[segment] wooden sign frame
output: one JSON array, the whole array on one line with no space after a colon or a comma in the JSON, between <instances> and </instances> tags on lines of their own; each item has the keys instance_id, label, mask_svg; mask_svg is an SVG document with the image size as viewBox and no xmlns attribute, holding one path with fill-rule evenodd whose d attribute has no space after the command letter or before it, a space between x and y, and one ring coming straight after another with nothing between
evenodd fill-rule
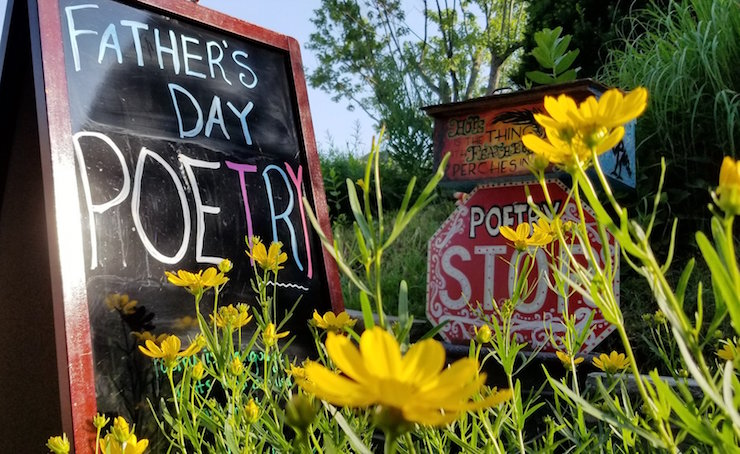
<instances>
[{"instance_id":1,"label":"wooden sign frame","mask_svg":"<svg viewBox=\"0 0 740 454\"><path fill-rule=\"evenodd\" d=\"M52 288L63 429L73 440L76 453L91 453L95 434L91 430L91 419L97 411L94 374L83 249L83 222L81 216L66 73L59 0L29 0L29 11L43 179L48 228ZM164 14L195 26L213 29L280 50L289 56L292 94L295 102L310 183L306 188L308 198L313 199L322 230L331 233L328 215L298 41L294 39L233 18L184 0L114 0L119 3L151 12ZM336 265L330 255L322 248L321 254L332 308L336 311L343 309L341 289Z\"/></svg>"}]
</instances>

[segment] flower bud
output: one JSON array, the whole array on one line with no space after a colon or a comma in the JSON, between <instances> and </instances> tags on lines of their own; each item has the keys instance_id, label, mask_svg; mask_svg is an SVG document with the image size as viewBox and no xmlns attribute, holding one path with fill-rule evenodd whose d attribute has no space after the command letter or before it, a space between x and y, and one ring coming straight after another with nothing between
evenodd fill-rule
<instances>
[{"instance_id":1,"label":"flower bud","mask_svg":"<svg viewBox=\"0 0 740 454\"><path fill-rule=\"evenodd\" d=\"M232 375L237 376L241 375L244 370L244 365L240 359L235 357L230 363L229 366L229 371L230 371Z\"/></svg>"},{"instance_id":2,"label":"flower bud","mask_svg":"<svg viewBox=\"0 0 740 454\"><path fill-rule=\"evenodd\" d=\"M50 449L52 453L57 454L68 454L70 451L70 444L65 433L61 436L50 437L47 442L46 446Z\"/></svg>"},{"instance_id":3,"label":"flower bud","mask_svg":"<svg viewBox=\"0 0 740 454\"><path fill-rule=\"evenodd\" d=\"M474 328L475 332L475 337L476 343L481 344L485 344L491 342L492 334L491 330L487 324L485 324L479 328L476 327Z\"/></svg>"},{"instance_id":4,"label":"flower bud","mask_svg":"<svg viewBox=\"0 0 740 454\"><path fill-rule=\"evenodd\" d=\"M130 439L131 434L128 422L123 417L119 416L115 418L113 426L111 433L114 439L120 443L125 443Z\"/></svg>"},{"instance_id":5,"label":"flower bud","mask_svg":"<svg viewBox=\"0 0 740 454\"><path fill-rule=\"evenodd\" d=\"M250 399L244 408L244 413L248 424L254 424L259 418L260 414L260 410L259 406L255 403L254 399Z\"/></svg>"},{"instance_id":6,"label":"flower bud","mask_svg":"<svg viewBox=\"0 0 740 454\"><path fill-rule=\"evenodd\" d=\"M106 417L102 414L98 413L93 419L93 424L96 429L101 429L107 425L110 421L110 419Z\"/></svg>"},{"instance_id":7,"label":"flower bud","mask_svg":"<svg viewBox=\"0 0 740 454\"><path fill-rule=\"evenodd\" d=\"M229 272L233 267L233 263L228 259L224 259L218 264L218 268L220 272L225 273Z\"/></svg>"},{"instance_id":8,"label":"flower bud","mask_svg":"<svg viewBox=\"0 0 740 454\"><path fill-rule=\"evenodd\" d=\"M718 198L718 206L726 213L732 215L740 214L740 167L733 158L726 156L723 161L721 166L719 180L719 185L716 190Z\"/></svg>"},{"instance_id":9,"label":"flower bud","mask_svg":"<svg viewBox=\"0 0 740 454\"><path fill-rule=\"evenodd\" d=\"M286 421L292 427L299 433L305 432L313 422L316 416L317 409L312 399L302 394L294 394L288 402L285 409Z\"/></svg>"},{"instance_id":10,"label":"flower bud","mask_svg":"<svg viewBox=\"0 0 740 454\"><path fill-rule=\"evenodd\" d=\"M203 378L205 371L204 366L202 362L199 361L193 366L192 371L192 376L194 380L199 381Z\"/></svg>"}]
</instances>

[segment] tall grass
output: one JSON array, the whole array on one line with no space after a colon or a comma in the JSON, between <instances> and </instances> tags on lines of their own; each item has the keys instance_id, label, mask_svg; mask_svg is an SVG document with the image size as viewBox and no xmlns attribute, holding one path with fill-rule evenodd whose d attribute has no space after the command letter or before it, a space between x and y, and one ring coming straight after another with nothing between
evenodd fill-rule
<instances>
[{"instance_id":1,"label":"tall grass","mask_svg":"<svg viewBox=\"0 0 740 454\"><path fill-rule=\"evenodd\" d=\"M648 111L640 120L640 129L651 131L650 144L663 143L668 156L677 164L687 165L696 159L696 148L716 148L715 155L734 154L740 135L740 77L738 66L740 60L740 3L736 0L695 0L678 3L670 2L667 8L655 7L637 12L630 20L630 30L624 38L624 48L611 51L601 74L603 80L628 89L640 85L647 87L651 95Z\"/></svg>"},{"instance_id":2,"label":"tall grass","mask_svg":"<svg viewBox=\"0 0 740 454\"><path fill-rule=\"evenodd\" d=\"M650 93L649 108L637 123L638 188L643 195L655 192L660 157L665 156L668 163L667 217L676 216L683 221L685 234L703 226L701 219L706 219L707 189L715 183L723 155L737 156L737 147L740 142L740 33L740 3L736 0L691 0L682 2L669 2L667 7L654 4L648 9L636 11L627 21L621 44L610 51L599 78L606 83L626 89L644 85Z\"/></svg>"}]
</instances>

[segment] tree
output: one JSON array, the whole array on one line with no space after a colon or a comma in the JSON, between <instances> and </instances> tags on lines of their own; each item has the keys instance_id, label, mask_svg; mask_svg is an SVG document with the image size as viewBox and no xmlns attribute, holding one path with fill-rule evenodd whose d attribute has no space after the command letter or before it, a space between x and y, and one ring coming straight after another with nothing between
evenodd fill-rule
<instances>
[{"instance_id":1,"label":"tree","mask_svg":"<svg viewBox=\"0 0 740 454\"><path fill-rule=\"evenodd\" d=\"M335 100L348 101L350 108L361 107L378 125L385 124L388 135L387 148L392 158L407 171L414 173L431 168L431 121L419 109L424 105L454 102L492 93L501 81L502 64L521 46L521 35L524 25L524 2L512 0L425 0L418 2L422 12L415 14L402 7L400 0L323 0L312 21L317 30L310 36L308 47L316 52L320 65L309 74L309 83L333 95Z\"/></svg>"}]
</instances>

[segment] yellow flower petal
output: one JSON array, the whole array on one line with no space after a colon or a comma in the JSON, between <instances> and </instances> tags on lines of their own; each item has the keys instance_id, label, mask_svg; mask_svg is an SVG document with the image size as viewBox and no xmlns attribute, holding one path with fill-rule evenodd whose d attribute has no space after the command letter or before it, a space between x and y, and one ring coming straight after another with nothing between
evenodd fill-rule
<instances>
[{"instance_id":1,"label":"yellow flower petal","mask_svg":"<svg viewBox=\"0 0 740 454\"><path fill-rule=\"evenodd\" d=\"M418 382L435 376L440 373L444 366L445 356L445 351L443 346L438 342L428 339L412 345L402 359L402 374L398 377L404 381Z\"/></svg>"},{"instance_id":2,"label":"yellow flower petal","mask_svg":"<svg viewBox=\"0 0 740 454\"><path fill-rule=\"evenodd\" d=\"M369 373L379 378L396 377L399 373L401 358L399 345L393 336L384 329L366 331L361 338L360 347L365 366Z\"/></svg>"},{"instance_id":3,"label":"yellow flower petal","mask_svg":"<svg viewBox=\"0 0 740 454\"><path fill-rule=\"evenodd\" d=\"M360 352L351 341L347 337L331 333L328 333L326 343L327 352L330 356L338 368L355 381L362 382L369 374L364 365L363 358Z\"/></svg>"}]
</instances>

